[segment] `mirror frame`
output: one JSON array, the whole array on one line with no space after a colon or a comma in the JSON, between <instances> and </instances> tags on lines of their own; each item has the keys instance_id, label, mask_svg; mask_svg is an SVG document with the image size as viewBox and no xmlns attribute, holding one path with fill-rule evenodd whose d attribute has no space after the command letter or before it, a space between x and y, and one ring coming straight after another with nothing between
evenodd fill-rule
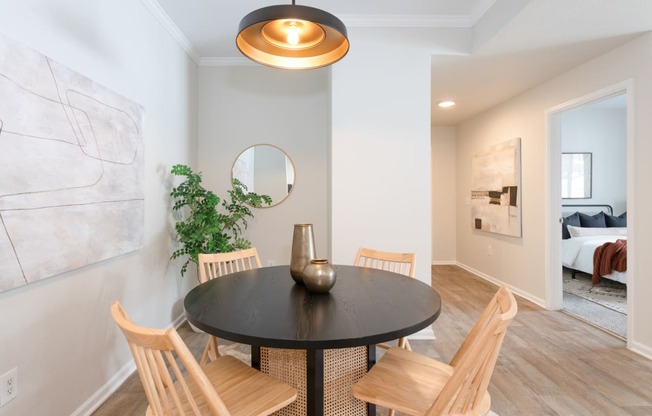
<instances>
[{"instance_id":1,"label":"mirror frame","mask_svg":"<svg viewBox=\"0 0 652 416\"><path fill-rule=\"evenodd\" d=\"M248 146L240 152L239 152L232 164L231 169L230 176L231 180L231 184L233 184L234 174L234 169L237 162L242 155L250 149L259 146L268 146L276 149L284 155L290 163L292 167L293 171L293 178L292 185L286 195L281 199L277 201L272 200L272 204L258 207L254 207L249 204L246 204L253 208L263 208L261 209L271 208L277 206L288 199L292 193L296 185L296 167L294 162L287 152L286 152L281 148L275 145L267 143L259 143ZM265 194L259 192L253 191L260 195Z\"/></svg>"},{"instance_id":2,"label":"mirror frame","mask_svg":"<svg viewBox=\"0 0 652 416\"><path fill-rule=\"evenodd\" d=\"M592 152L563 152L561 157L562 181L561 195L562 199L592 199ZM581 156L583 159L583 175L580 179L584 182L585 187L583 196L573 196L567 186L569 192L566 196L564 193L564 188L563 184L564 178L564 170L567 165L572 166L573 162L572 157L577 157Z\"/></svg>"}]
</instances>

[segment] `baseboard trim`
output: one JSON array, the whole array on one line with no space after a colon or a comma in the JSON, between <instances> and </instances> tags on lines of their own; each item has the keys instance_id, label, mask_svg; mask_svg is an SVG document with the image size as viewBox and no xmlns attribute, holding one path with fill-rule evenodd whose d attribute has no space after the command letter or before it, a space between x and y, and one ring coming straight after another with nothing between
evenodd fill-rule
<instances>
[{"instance_id":1,"label":"baseboard trim","mask_svg":"<svg viewBox=\"0 0 652 416\"><path fill-rule=\"evenodd\" d=\"M637 342L632 341L628 343L628 349L648 359L652 360L652 348Z\"/></svg>"},{"instance_id":2,"label":"baseboard trim","mask_svg":"<svg viewBox=\"0 0 652 416\"><path fill-rule=\"evenodd\" d=\"M99 389L92 395L78 408L70 416L90 416L125 382L127 378L131 376L136 370L135 361L131 359ZM175 319L169 327L178 328L185 320L185 316L182 314Z\"/></svg>"},{"instance_id":3,"label":"baseboard trim","mask_svg":"<svg viewBox=\"0 0 652 416\"><path fill-rule=\"evenodd\" d=\"M170 326L171 327L173 327L177 329L186 321L185 314L181 314L174 320Z\"/></svg>"},{"instance_id":4,"label":"baseboard trim","mask_svg":"<svg viewBox=\"0 0 652 416\"><path fill-rule=\"evenodd\" d=\"M504 282L498 279L474 269L471 267L459 262L456 262L456 265L473 274L496 285L501 286L506 286L515 294L534 303L539 306L547 310L549 309L544 305L546 304L544 299L541 299L529 293L516 288L511 285Z\"/></svg>"},{"instance_id":5,"label":"baseboard trim","mask_svg":"<svg viewBox=\"0 0 652 416\"><path fill-rule=\"evenodd\" d=\"M547 310L552 310L545 306L545 301L539 298L505 283L498 279L474 269L471 267L459 262L454 263L461 268L485 280L497 285L504 285L508 287L516 294L526 299ZM648 359L652 360L652 348L650 347L635 341L631 341L631 336L628 336L627 349Z\"/></svg>"},{"instance_id":6,"label":"baseboard trim","mask_svg":"<svg viewBox=\"0 0 652 416\"><path fill-rule=\"evenodd\" d=\"M448 265L457 265L457 262L453 260L449 261L443 261L439 260L441 261L432 261L432 265L443 265L441 266Z\"/></svg>"},{"instance_id":7,"label":"baseboard trim","mask_svg":"<svg viewBox=\"0 0 652 416\"><path fill-rule=\"evenodd\" d=\"M136 369L136 368L133 358L124 366L105 384L98 390L84 403L74 412L73 412L71 416L89 416L117 390Z\"/></svg>"}]
</instances>

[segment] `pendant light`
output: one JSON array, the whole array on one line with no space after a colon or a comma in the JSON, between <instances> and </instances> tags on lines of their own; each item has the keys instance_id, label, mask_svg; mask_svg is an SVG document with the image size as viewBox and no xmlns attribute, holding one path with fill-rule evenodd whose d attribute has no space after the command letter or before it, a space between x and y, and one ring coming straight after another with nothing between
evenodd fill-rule
<instances>
[{"instance_id":1,"label":"pendant light","mask_svg":"<svg viewBox=\"0 0 652 416\"><path fill-rule=\"evenodd\" d=\"M246 15L240 22L236 43L239 50L250 59L266 66L285 69L312 69L331 65L344 57L350 48L346 28L343 22L332 14L316 8L298 5L293 0L291 5L275 5L258 9Z\"/></svg>"}]
</instances>

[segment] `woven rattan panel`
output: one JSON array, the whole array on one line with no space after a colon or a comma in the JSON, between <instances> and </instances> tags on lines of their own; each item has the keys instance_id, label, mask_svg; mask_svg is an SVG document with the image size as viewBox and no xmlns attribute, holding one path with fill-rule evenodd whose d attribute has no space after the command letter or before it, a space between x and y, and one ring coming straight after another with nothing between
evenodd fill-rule
<instances>
[{"instance_id":1,"label":"woven rattan panel","mask_svg":"<svg viewBox=\"0 0 652 416\"><path fill-rule=\"evenodd\" d=\"M307 413L307 396L306 392L307 378L306 359L307 355L305 350L283 349L261 347L260 352L260 362L261 371L269 375L274 379L285 382L297 389L298 393L297 398L294 402L282 409L274 413L274 415L285 416L305 416Z\"/></svg>"},{"instance_id":2,"label":"woven rattan panel","mask_svg":"<svg viewBox=\"0 0 652 416\"><path fill-rule=\"evenodd\" d=\"M352 386L367 372L367 346L362 347L324 350L324 415L331 416L358 416L367 415L367 407L365 403L354 398L351 393ZM261 352L261 371L278 380L286 382L298 390L298 396L295 402L284 408L274 413L274 415L285 416L303 416L307 415L306 374L306 361L307 355L305 350L278 349L262 347Z\"/></svg>"},{"instance_id":3,"label":"woven rattan panel","mask_svg":"<svg viewBox=\"0 0 652 416\"><path fill-rule=\"evenodd\" d=\"M366 403L353 397L351 391L353 385L364 376L367 371L367 346L362 347L341 349L330 349L324 351L324 415L337 416L359 416L367 415L367 407Z\"/></svg>"}]
</instances>

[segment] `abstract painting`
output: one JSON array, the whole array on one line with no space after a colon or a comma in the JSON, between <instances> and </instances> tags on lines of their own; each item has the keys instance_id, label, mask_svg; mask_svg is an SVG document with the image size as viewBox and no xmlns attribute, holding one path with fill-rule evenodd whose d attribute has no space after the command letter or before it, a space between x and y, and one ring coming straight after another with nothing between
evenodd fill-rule
<instances>
[{"instance_id":1,"label":"abstract painting","mask_svg":"<svg viewBox=\"0 0 652 416\"><path fill-rule=\"evenodd\" d=\"M520 172L521 148L520 137L512 140L493 145L472 157L471 194L472 216L472 225L474 229L517 237L522 237L521 224L521 176Z\"/></svg>"},{"instance_id":2,"label":"abstract painting","mask_svg":"<svg viewBox=\"0 0 652 416\"><path fill-rule=\"evenodd\" d=\"M143 243L144 211L144 169L142 133L143 109L138 105L53 60L0 35L0 195L0 292L12 289L138 249Z\"/></svg>"}]
</instances>

